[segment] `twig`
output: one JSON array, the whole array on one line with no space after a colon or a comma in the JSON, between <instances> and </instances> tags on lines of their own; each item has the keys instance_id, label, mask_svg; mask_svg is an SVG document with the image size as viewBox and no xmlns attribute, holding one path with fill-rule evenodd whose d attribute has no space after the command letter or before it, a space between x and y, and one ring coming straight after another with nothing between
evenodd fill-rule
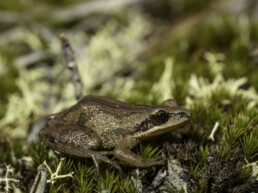
<instances>
[{"instance_id":1,"label":"twig","mask_svg":"<svg viewBox=\"0 0 258 193\"><path fill-rule=\"evenodd\" d=\"M65 36L64 34L60 34L59 37L61 40L63 52L65 59L67 67L70 70L71 74L71 80L74 86L75 90L75 95L77 100L79 100L81 97L82 99L82 89L83 87L80 78L77 66L75 61L74 54L74 53L70 45L69 41Z\"/></svg>"},{"instance_id":2,"label":"twig","mask_svg":"<svg viewBox=\"0 0 258 193\"><path fill-rule=\"evenodd\" d=\"M35 178L31 188L30 191L30 193L44 193L47 177L47 169L45 165L43 164L41 164L37 169L38 172Z\"/></svg>"},{"instance_id":3,"label":"twig","mask_svg":"<svg viewBox=\"0 0 258 193\"><path fill-rule=\"evenodd\" d=\"M17 165L18 162L17 159L13 150L11 150L11 158L13 165Z\"/></svg>"},{"instance_id":4,"label":"twig","mask_svg":"<svg viewBox=\"0 0 258 193\"><path fill-rule=\"evenodd\" d=\"M84 20L83 20L74 26L74 30L75 32L77 31L81 32L82 31L87 32L91 31L95 31L98 27L103 26L106 22L107 21L111 18L111 14L99 14L101 15L96 15L93 17L88 18Z\"/></svg>"},{"instance_id":5,"label":"twig","mask_svg":"<svg viewBox=\"0 0 258 193\"><path fill-rule=\"evenodd\" d=\"M36 122L33 126L30 133L29 134L27 140L30 145L33 141L34 142L38 141L38 138L40 130L45 127L47 122L47 118L45 117L41 119Z\"/></svg>"},{"instance_id":6,"label":"twig","mask_svg":"<svg viewBox=\"0 0 258 193\"><path fill-rule=\"evenodd\" d=\"M39 51L40 52L33 52L29 54L18 57L14 62L14 65L18 67L28 67L34 64L36 64L41 61L54 59L55 57L55 55L51 53L47 52L43 52Z\"/></svg>"},{"instance_id":7,"label":"twig","mask_svg":"<svg viewBox=\"0 0 258 193\"><path fill-rule=\"evenodd\" d=\"M47 121L47 117L48 116L44 115L34 123L31 130L28 135L27 140L30 145L34 140L34 142L38 141L38 138L40 130L45 126L46 126ZM51 101L53 95L52 90L53 84L53 75L51 69L49 67L45 66L46 74L47 75L49 80L50 80L50 87L46 95L45 100L43 105L43 109L48 112L48 109L50 109Z\"/></svg>"},{"instance_id":8,"label":"twig","mask_svg":"<svg viewBox=\"0 0 258 193\"><path fill-rule=\"evenodd\" d=\"M55 10L51 16L52 19L53 17L53 20L57 20L57 21L62 23L65 22L70 22L84 17L89 15L93 13L104 12L116 9L130 5L138 3L140 3L147 0L95 0L97 1L86 2L79 4L78 5L71 8L69 8L65 10L58 10L60 11Z\"/></svg>"},{"instance_id":9,"label":"twig","mask_svg":"<svg viewBox=\"0 0 258 193\"><path fill-rule=\"evenodd\" d=\"M202 22L200 21L206 20L209 16L221 11L228 11L232 9L236 3L237 5L236 0L219 0L215 1L212 1L206 6L204 8L189 14L182 17L177 17L179 18L168 27L170 28L165 28L159 31L155 37L154 36L149 40L148 45L148 50L146 50L142 53L141 54L141 59L148 58L154 53L152 53L155 49L155 47L159 47L159 49L162 47L167 46L167 45L166 41L171 37L183 36L183 35L188 33L190 29L197 25L198 24ZM238 2L242 0L238 0L237 2ZM159 37L162 35L162 38Z\"/></svg>"},{"instance_id":10,"label":"twig","mask_svg":"<svg viewBox=\"0 0 258 193\"><path fill-rule=\"evenodd\" d=\"M254 63L257 64L258 64L258 45L252 45L252 46L249 50L249 56Z\"/></svg>"},{"instance_id":11,"label":"twig","mask_svg":"<svg viewBox=\"0 0 258 193\"><path fill-rule=\"evenodd\" d=\"M29 19L31 18L26 15L21 13L8 11L0 11L0 23L7 24L16 24L20 22L23 22L31 20Z\"/></svg>"}]
</instances>

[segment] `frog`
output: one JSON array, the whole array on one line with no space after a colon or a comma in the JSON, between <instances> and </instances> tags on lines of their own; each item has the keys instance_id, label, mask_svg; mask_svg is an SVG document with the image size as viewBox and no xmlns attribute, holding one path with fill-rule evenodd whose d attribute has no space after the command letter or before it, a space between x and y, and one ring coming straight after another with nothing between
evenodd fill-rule
<instances>
[{"instance_id":1,"label":"frog","mask_svg":"<svg viewBox=\"0 0 258 193\"><path fill-rule=\"evenodd\" d=\"M178 106L177 102L173 99L167 99L159 105L148 105L130 104L114 99L103 96L95 96L89 95L81 99L78 103L67 109L49 116L47 124L40 132L40 139L49 147L59 152L70 156L82 158L87 158L91 157L99 174L99 163L102 161L112 165L122 173L122 170L118 162L108 158L111 154L124 165L131 167L144 168L165 164L165 160L160 156L153 158L145 159L131 150L142 142L148 140L155 138L163 134L171 132L175 129L184 127L191 119L191 114L189 110Z\"/></svg>"}]
</instances>

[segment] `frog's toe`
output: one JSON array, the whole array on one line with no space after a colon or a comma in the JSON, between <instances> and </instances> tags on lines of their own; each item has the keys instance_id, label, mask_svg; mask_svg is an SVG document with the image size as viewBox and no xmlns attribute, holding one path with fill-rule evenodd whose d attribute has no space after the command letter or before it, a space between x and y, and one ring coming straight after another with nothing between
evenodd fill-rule
<instances>
[{"instance_id":1,"label":"frog's toe","mask_svg":"<svg viewBox=\"0 0 258 193\"><path fill-rule=\"evenodd\" d=\"M146 159L146 165L152 166L163 165L165 164L165 160L161 157L163 156L159 156L157 157L148 159L147 161Z\"/></svg>"},{"instance_id":2,"label":"frog's toe","mask_svg":"<svg viewBox=\"0 0 258 193\"><path fill-rule=\"evenodd\" d=\"M91 155L91 157L94 163L96 170L96 179L98 179L99 175L99 162L95 155Z\"/></svg>"},{"instance_id":3,"label":"frog's toe","mask_svg":"<svg viewBox=\"0 0 258 193\"><path fill-rule=\"evenodd\" d=\"M91 156L96 168L97 176L98 178L99 172L99 161L101 161L109 164L116 168L118 170L120 175L123 176L124 174L124 173L122 169L117 162L111 160L104 156L100 155L93 155Z\"/></svg>"}]
</instances>

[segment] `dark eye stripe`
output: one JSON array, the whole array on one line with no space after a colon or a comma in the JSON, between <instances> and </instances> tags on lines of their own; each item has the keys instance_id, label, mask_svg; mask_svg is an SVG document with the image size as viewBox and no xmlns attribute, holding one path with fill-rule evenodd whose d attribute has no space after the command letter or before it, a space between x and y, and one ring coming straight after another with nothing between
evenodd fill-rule
<instances>
[{"instance_id":1,"label":"dark eye stripe","mask_svg":"<svg viewBox=\"0 0 258 193\"><path fill-rule=\"evenodd\" d=\"M143 132L148 130L154 127L154 126L161 125L167 122L170 116L171 115L167 112L163 110L160 110L155 113L151 115L143 121L142 120L141 124L137 125L138 126L134 127L134 131L136 131Z\"/></svg>"}]
</instances>

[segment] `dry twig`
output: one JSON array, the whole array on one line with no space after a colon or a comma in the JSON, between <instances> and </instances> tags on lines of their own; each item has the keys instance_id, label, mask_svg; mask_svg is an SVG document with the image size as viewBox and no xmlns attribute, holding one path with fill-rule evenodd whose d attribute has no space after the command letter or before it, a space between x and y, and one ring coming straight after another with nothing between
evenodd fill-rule
<instances>
[{"instance_id":1,"label":"dry twig","mask_svg":"<svg viewBox=\"0 0 258 193\"><path fill-rule=\"evenodd\" d=\"M64 34L60 34L59 37L61 39L63 52L65 59L67 67L70 70L72 78L71 76L72 85L73 83L75 90L75 95L77 100L80 100L78 99L82 98L82 90L83 86L81 82L77 66L75 61L74 54L74 53L70 45L69 41L65 36Z\"/></svg>"},{"instance_id":2,"label":"dry twig","mask_svg":"<svg viewBox=\"0 0 258 193\"><path fill-rule=\"evenodd\" d=\"M94 13L104 12L128 6L133 4L140 3L141 3L146 0L96 0L98 1L85 2L71 8L69 8L65 10L58 10L60 11L55 10L51 16L53 19L58 21L62 23L66 22L70 22L76 20L76 19L80 19Z\"/></svg>"},{"instance_id":3,"label":"dry twig","mask_svg":"<svg viewBox=\"0 0 258 193\"><path fill-rule=\"evenodd\" d=\"M31 188L30 193L44 193L47 177L47 169L45 165L43 164L41 164L37 169L38 172L35 178Z\"/></svg>"}]
</instances>

